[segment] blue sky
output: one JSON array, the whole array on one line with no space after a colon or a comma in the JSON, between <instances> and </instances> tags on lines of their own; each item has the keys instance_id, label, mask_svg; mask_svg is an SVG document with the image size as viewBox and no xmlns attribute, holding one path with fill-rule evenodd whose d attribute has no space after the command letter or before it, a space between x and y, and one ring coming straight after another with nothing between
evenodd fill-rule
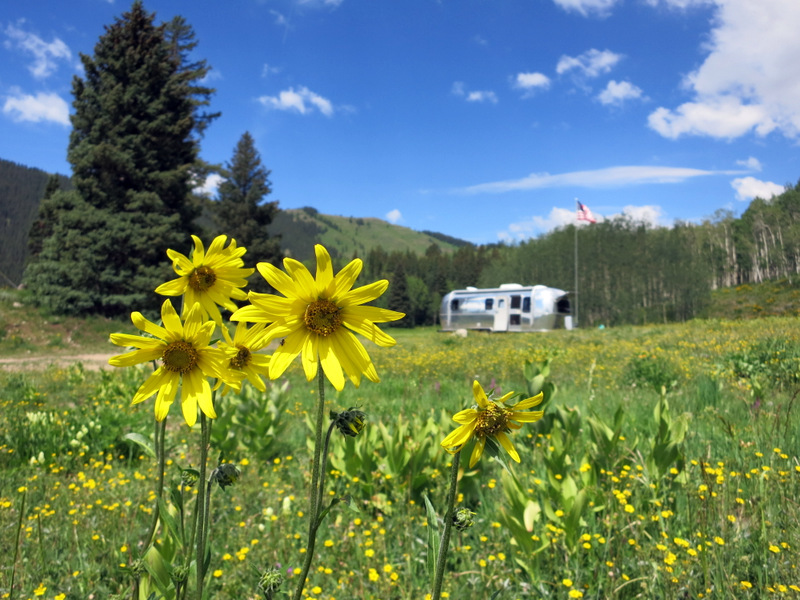
<instances>
[{"instance_id":1,"label":"blue sky","mask_svg":"<svg viewBox=\"0 0 800 600\"><path fill-rule=\"evenodd\" d=\"M754 195L769 198L800 177L800 0L408 0L401 2L366 0L237 0L229 3L148 1L143 4L163 22L180 13L195 29L199 43L196 53L213 67L208 83L217 89L211 108L222 112L202 140L201 155L212 163L227 163L240 136L247 130L254 136L281 208L315 207L323 213L384 219L413 229L437 231L477 243L521 240L574 221L576 197L602 219L623 213L662 226L709 217L720 208L740 214ZM0 158L69 175L67 157L72 76L81 75L79 53L91 54L104 26L130 8L130 2L98 0L39 0L29 3L0 1Z\"/></svg>"}]
</instances>

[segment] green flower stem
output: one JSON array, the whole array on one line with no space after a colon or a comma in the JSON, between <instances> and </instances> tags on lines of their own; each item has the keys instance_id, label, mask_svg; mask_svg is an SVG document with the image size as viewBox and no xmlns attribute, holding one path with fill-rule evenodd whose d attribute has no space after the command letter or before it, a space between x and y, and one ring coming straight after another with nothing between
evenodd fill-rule
<instances>
[{"instance_id":1,"label":"green flower stem","mask_svg":"<svg viewBox=\"0 0 800 600\"><path fill-rule=\"evenodd\" d=\"M318 518L321 506L320 491L323 475L320 466L323 442L324 399L324 374L321 364L318 364L318 379L319 389L316 414L315 445L310 496L309 533L304 563L293 598L295 600L301 600L307 577L313 557L318 526Z\"/></svg>"},{"instance_id":2,"label":"green flower stem","mask_svg":"<svg viewBox=\"0 0 800 600\"><path fill-rule=\"evenodd\" d=\"M167 419L165 418L161 421L155 421L154 438L154 445L157 456L158 464L158 477L156 489L156 503L150 527L145 540L143 555L152 544L153 542L160 515L159 503L163 495L165 462L165 432Z\"/></svg>"},{"instance_id":3,"label":"green flower stem","mask_svg":"<svg viewBox=\"0 0 800 600\"><path fill-rule=\"evenodd\" d=\"M450 484L447 499L447 511L444 518L444 529L442 534L436 566L432 596L432 600L440 600L445 567L451 532L458 481L460 454L460 450L453 455L451 471Z\"/></svg>"},{"instance_id":4,"label":"green flower stem","mask_svg":"<svg viewBox=\"0 0 800 600\"><path fill-rule=\"evenodd\" d=\"M328 453L331 434L335 426L335 422L332 421L327 431L321 458L322 462L317 495L317 502L315 514L317 520L319 520L319 516L322 511L322 507L324 499L324 487L327 470ZM317 523L317 528L320 524L322 523Z\"/></svg>"},{"instance_id":5,"label":"green flower stem","mask_svg":"<svg viewBox=\"0 0 800 600\"><path fill-rule=\"evenodd\" d=\"M208 446L210 438L210 426L205 415L201 410L200 419L201 423L200 474L198 482L198 494L196 504L197 525L198 529L196 537L196 573L197 577L196 594L196 600L202 600L205 575L204 563L206 534L206 519L205 515L206 501L206 489L204 485L206 481Z\"/></svg>"},{"instance_id":6,"label":"green flower stem","mask_svg":"<svg viewBox=\"0 0 800 600\"><path fill-rule=\"evenodd\" d=\"M14 550L14 555L12 563L12 569L9 596L10 600L13 600L15 593L14 587L20 543L20 537L25 509L27 494L27 490L23 491L18 520L15 537Z\"/></svg>"}]
</instances>

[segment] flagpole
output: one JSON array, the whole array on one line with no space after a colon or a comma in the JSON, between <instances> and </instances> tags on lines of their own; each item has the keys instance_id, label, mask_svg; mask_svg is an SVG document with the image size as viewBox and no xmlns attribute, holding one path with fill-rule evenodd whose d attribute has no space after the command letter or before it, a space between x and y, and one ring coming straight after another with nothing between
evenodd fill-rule
<instances>
[{"instance_id":1,"label":"flagpole","mask_svg":"<svg viewBox=\"0 0 800 600\"><path fill-rule=\"evenodd\" d=\"M578 328L578 222L575 223L574 248L574 276L575 282L574 286L575 292L575 296L573 304L574 306L574 322L573 327ZM576 204L578 201L576 197Z\"/></svg>"}]
</instances>

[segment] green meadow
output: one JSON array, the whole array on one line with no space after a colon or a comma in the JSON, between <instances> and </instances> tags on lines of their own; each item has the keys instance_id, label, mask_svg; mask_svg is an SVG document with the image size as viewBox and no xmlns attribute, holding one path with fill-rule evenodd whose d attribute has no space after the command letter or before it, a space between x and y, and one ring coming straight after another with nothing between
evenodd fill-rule
<instances>
[{"instance_id":1,"label":"green meadow","mask_svg":"<svg viewBox=\"0 0 800 600\"><path fill-rule=\"evenodd\" d=\"M451 415L473 403L471 385L475 378L488 390L525 394L543 381L554 385L543 419L511 434L522 461L507 468L485 456L472 470L462 460L457 503L475 512L474 525L451 539L443 598L729 598L796 597L800 592L800 448L798 441L800 374L800 325L796 318L774 317L747 321L696 320L681 324L533 334L469 334L466 339L428 329L390 329L398 344L390 349L367 345L382 382L326 391L327 406L336 412L355 406L367 413L367 426L358 438L333 437L328 455L326 495L350 500L335 506L322 526L304 597L317 600L422 600L430 590L428 535L441 525L430 521L424 498L442 515L451 458L439 443L456 426ZM150 453L154 433L153 400L131 407L130 400L149 369L48 365L48 336L43 336L36 368L0 370L0 598L61 600L170 597L170 560L177 564L185 551L176 504L191 507L196 489L181 486L181 469L197 468L199 425L189 429L174 406L166 425L166 495L157 532L160 562L143 557L141 544L159 508L154 489L158 468ZM312 445L312 411L317 389L296 363L262 395L251 388L217 397L218 417L211 428L211 459L236 463L242 475L234 485L212 491L208 599L258 599L258 579L265 568L277 568L288 579L279 598L289 597L292 577L303 562ZM23 342L9 334L0 339L0 353L10 357ZM112 345L98 342L92 351L114 353Z\"/></svg>"}]
</instances>

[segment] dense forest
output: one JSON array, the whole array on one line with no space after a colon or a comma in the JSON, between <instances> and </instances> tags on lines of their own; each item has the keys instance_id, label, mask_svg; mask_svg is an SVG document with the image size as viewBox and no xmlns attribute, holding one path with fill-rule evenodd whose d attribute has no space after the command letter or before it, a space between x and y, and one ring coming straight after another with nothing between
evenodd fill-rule
<instances>
[{"instance_id":1,"label":"dense forest","mask_svg":"<svg viewBox=\"0 0 800 600\"><path fill-rule=\"evenodd\" d=\"M577 236L578 260L578 318L581 325L663 322L685 320L702 315L713 289L779 278L792 278L800 275L800 183L768 201L756 198L739 218L724 210L698 224L677 223L671 228L654 227L622 217L582 227L571 225L519 244L483 247L463 246L453 253L442 253L432 245L423 256L407 253L372 251L365 258L367 278L388 277L399 291L389 296L388 303L398 310L408 307L407 326L435 323L442 294L465 286L493 287L502 283L541 284L575 292L575 252ZM398 284L399 275L406 281Z\"/></svg>"},{"instance_id":2,"label":"dense forest","mask_svg":"<svg viewBox=\"0 0 800 600\"><path fill-rule=\"evenodd\" d=\"M21 283L25 259L27 255L29 229L38 212L39 202L45 193L50 175L42 170L23 166L7 160L0 159L0 287L8 286L15 287ZM65 190L69 186L69 179L65 176L57 176L58 185Z\"/></svg>"}]
</instances>

